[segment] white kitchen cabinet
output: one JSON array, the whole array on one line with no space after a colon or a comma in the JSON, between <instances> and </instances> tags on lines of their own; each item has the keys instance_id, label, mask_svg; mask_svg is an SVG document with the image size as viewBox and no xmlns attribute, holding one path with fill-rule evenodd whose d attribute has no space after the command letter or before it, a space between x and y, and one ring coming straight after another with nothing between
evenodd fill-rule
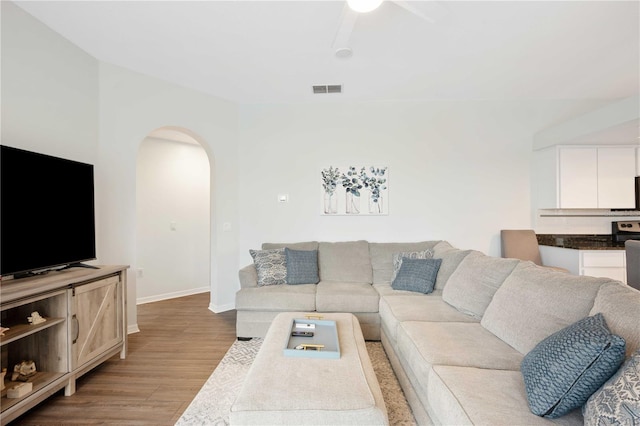
<instances>
[{"instance_id":1,"label":"white kitchen cabinet","mask_svg":"<svg viewBox=\"0 0 640 426\"><path fill-rule=\"evenodd\" d=\"M605 277L614 279L626 283L625 250L619 250L604 251L598 250L590 251L586 250L580 250L580 275L586 275L598 277Z\"/></svg>"},{"instance_id":2,"label":"white kitchen cabinet","mask_svg":"<svg viewBox=\"0 0 640 426\"><path fill-rule=\"evenodd\" d=\"M635 208L635 193L634 189L635 185L634 177L636 176L636 148L630 147L628 148L597 148L598 159L597 164L598 169L597 178L598 208Z\"/></svg>"},{"instance_id":3,"label":"white kitchen cabinet","mask_svg":"<svg viewBox=\"0 0 640 426\"><path fill-rule=\"evenodd\" d=\"M626 268L625 259L626 255L624 250L583 250L559 247L541 245L540 249L543 265L555 266L564 268L574 275L584 275L609 278L626 283Z\"/></svg>"},{"instance_id":4,"label":"white kitchen cabinet","mask_svg":"<svg viewBox=\"0 0 640 426\"><path fill-rule=\"evenodd\" d=\"M592 207L594 208L598 206L598 154L597 149L591 148L568 148L558 150L559 162L559 196L560 208L579 208Z\"/></svg>"},{"instance_id":5,"label":"white kitchen cabinet","mask_svg":"<svg viewBox=\"0 0 640 426\"><path fill-rule=\"evenodd\" d=\"M634 209L635 202L634 178L639 170L638 149L632 146L557 146L538 151L534 154L533 179L534 193L537 199L534 203L538 208L625 208Z\"/></svg>"}]
</instances>

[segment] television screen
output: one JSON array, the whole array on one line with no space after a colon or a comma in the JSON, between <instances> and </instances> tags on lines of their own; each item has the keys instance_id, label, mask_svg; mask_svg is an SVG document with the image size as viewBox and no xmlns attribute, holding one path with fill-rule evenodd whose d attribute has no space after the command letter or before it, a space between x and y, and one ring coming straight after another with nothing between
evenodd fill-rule
<instances>
[{"instance_id":1,"label":"television screen","mask_svg":"<svg viewBox=\"0 0 640 426\"><path fill-rule=\"evenodd\" d=\"M92 165L0 145L0 275L3 276L46 269L95 259L94 178Z\"/></svg>"}]
</instances>

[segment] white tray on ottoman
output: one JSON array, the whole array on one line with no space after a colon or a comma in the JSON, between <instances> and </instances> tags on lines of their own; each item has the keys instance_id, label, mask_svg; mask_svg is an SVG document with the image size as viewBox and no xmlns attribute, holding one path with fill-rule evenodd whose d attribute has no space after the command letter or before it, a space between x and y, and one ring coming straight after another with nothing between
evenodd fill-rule
<instances>
[{"instance_id":1,"label":"white tray on ottoman","mask_svg":"<svg viewBox=\"0 0 640 426\"><path fill-rule=\"evenodd\" d=\"M292 321L297 318L304 318L306 313L293 313L281 313L273 321L265 337L262 345L248 373L242 388L231 409L230 420L231 425L254 425L277 424L301 425L305 424L322 425L388 425L388 417L382 394L369 357L357 317L347 313L335 313L323 314L323 319L336 321L340 350L340 359L332 359L288 357L284 355L283 348L289 340Z\"/></svg>"}]
</instances>

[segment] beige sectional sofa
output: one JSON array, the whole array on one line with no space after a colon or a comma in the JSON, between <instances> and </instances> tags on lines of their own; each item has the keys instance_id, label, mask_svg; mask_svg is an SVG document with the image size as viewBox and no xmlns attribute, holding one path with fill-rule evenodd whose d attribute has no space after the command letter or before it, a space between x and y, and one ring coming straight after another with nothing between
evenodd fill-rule
<instances>
[{"instance_id":1,"label":"beige sectional sofa","mask_svg":"<svg viewBox=\"0 0 640 426\"><path fill-rule=\"evenodd\" d=\"M472 250L458 250L445 241L429 241L414 243L372 243L358 241L333 243L264 244L263 249L285 247L300 250L318 250L319 284L258 286L255 268L251 264L240 271L241 288L236 297L238 337L262 337L277 312L285 311L352 312L359 318L366 340L381 340L419 424L583 424L582 414L579 409L553 420L536 416L529 410L521 366L522 360L541 340L587 316L602 313L611 331L625 339L627 358L640 347L640 292L611 279L571 275L514 259L494 258ZM432 294L394 290L391 285L393 253L428 250L442 261Z\"/></svg>"}]
</instances>

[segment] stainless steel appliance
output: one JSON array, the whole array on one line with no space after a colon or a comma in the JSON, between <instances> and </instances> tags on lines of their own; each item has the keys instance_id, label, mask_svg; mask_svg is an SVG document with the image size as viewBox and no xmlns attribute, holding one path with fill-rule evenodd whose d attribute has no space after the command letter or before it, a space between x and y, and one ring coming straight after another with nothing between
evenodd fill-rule
<instances>
[{"instance_id":1,"label":"stainless steel appliance","mask_svg":"<svg viewBox=\"0 0 640 426\"><path fill-rule=\"evenodd\" d=\"M640 221L636 220L628 220L624 221L616 221L612 222L612 238L613 242L623 242L627 240L640 240Z\"/></svg>"}]
</instances>

